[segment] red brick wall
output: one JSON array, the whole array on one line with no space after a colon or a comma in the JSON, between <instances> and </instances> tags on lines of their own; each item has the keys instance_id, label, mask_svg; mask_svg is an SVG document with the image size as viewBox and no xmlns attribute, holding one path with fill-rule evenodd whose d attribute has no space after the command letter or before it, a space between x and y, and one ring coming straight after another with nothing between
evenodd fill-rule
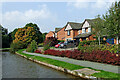
<instances>
[{"instance_id":1,"label":"red brick wall","mask_svg":"<svg viewBox=\"0 0 120 80\"><path fill-rule=\"evenodd\" d=\"M94 40L93 35L91 35L91 37L90 35L88 39L90 40Z\"/></svg>"},{"instance_id":2,"label":"red brick wall","mask_svg":"<svg viewBox=\"0 0 120 80\"><path fill-rule=\"evenodd\" d=\"M47 34L46 35L46 40L47 38L48 37L53 37L54 33L51 31Z\"/></svg>"},{"instance_id":3,"label":"red brick wall","mask_svg":"<svg viewBox=\"0 0 120 80\"><path fill-rule=\"evenodd\" d=\"M65 30L64 32L65 27L63 28L59 31L57 32L57 36L58 40L64 40L66 39L63 37L65 37ZM64 38L64 39L61 39L63 38Z\"/></svg>"},{"instance_id":4,"label":"red brick wall","mask_svg":"<svg viewBox=\"0 0 120 80\"><path fill-rule=\"evenodd\" d=\"M78 35L78 30L70 30L70 35L68 37L67 32L66 30L65 33L65 40L68 38L72 38L72 41L74 37Z\"/></svg>"},{"instance_id":5,"label":"red brick wall","mask_svg":"<svg viewBox=\"0 0 120 80\"><path fill-rule=\"evenodd\" d=\"M74 34L73 37L77 36L78 34L78 30L73 30Z\"/></svg>"}]
</instances>

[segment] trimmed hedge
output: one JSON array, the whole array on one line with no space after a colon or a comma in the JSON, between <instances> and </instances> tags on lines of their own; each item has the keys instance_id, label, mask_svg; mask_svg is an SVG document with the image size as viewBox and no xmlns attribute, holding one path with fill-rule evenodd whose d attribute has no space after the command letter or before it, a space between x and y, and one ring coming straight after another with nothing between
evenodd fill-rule
<instances>
[{"instance_id":1,"label":"trimmed hedge","mask_svg":"<svg viewBox=\"0 0 120 80\"><path fill-rule=\"evenodd\" d=\"M101 50L95 51L90 52L92 53L86 52L84 52L84 53L80 51L76 50L70 51L71 50L62 51L50 49L48 51L47 49L44 53L44 54L58 56L62 57L66 57L75 59L80 60L86 60L96 62L105 63L109 64L120 65L120 54L115 55L117 54L114 53L110 53L112 52L106 50L104 51L99 51Z\"/></svg>"}]
</instances>

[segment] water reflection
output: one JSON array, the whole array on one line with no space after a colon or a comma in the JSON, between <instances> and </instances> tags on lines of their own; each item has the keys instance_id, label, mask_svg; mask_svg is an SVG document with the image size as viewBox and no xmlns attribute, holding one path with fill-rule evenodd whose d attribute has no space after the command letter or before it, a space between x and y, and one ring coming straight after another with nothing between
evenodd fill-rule
<instances>
[{"instance_id":1,"label":"water reflection","mask_svg":"<svg viewBox=\"0 0 120 80\"><path fill-rule=\"evenodd\" d=\"M17 55L13 54L9 52L2 52L2 71L3 69L2 74L3 78L77 78L77 77L61 72L45 66L38 64L23 58ZM81 80L83 80L82 78Z\"/></svg>"}]
</instances>

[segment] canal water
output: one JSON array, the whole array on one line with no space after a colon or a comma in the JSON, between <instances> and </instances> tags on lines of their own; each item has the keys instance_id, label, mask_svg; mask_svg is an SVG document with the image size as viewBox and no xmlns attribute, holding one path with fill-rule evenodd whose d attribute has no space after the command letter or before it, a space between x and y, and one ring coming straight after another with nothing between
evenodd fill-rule
<instances>
[{"instance_id":1,"label":"canal water","mask_svg":"<svg viewBox=\"0 0 120 80\"><path fill-rule=\"evenodd\" d=\"M62 72L60 71L54 70L56 69L49 68L49 67L38 64L23 58L15 54L13 54L9 52L2 52L2 78L79 78ZM84 79L80 79L78 80L82 80Z\"/></svg>"}]
</instances>

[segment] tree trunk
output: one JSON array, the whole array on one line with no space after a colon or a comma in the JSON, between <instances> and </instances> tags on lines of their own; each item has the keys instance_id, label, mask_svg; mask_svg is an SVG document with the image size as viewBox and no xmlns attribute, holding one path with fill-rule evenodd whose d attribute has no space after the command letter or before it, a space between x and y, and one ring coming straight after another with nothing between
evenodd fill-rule
<instances>
[{"instance_id":1,"label":"tree trunk","mask_svg":"<svg viewBox=\"0 0 120 80\"><path fill-rule=\"evenodd\" d=\"M117 36L116 40L116 44L119 44L119 36Z\"/></svg>"},{"instance_id":2,"label":"tree trunk","mask_svg":"<svg viewBox=\"0 0 120 80\"><path fill-rule=\"evenodd\" d=\"M100 46L100 36L98 36L99 44Z\"/></svg>"}]
</instances>

